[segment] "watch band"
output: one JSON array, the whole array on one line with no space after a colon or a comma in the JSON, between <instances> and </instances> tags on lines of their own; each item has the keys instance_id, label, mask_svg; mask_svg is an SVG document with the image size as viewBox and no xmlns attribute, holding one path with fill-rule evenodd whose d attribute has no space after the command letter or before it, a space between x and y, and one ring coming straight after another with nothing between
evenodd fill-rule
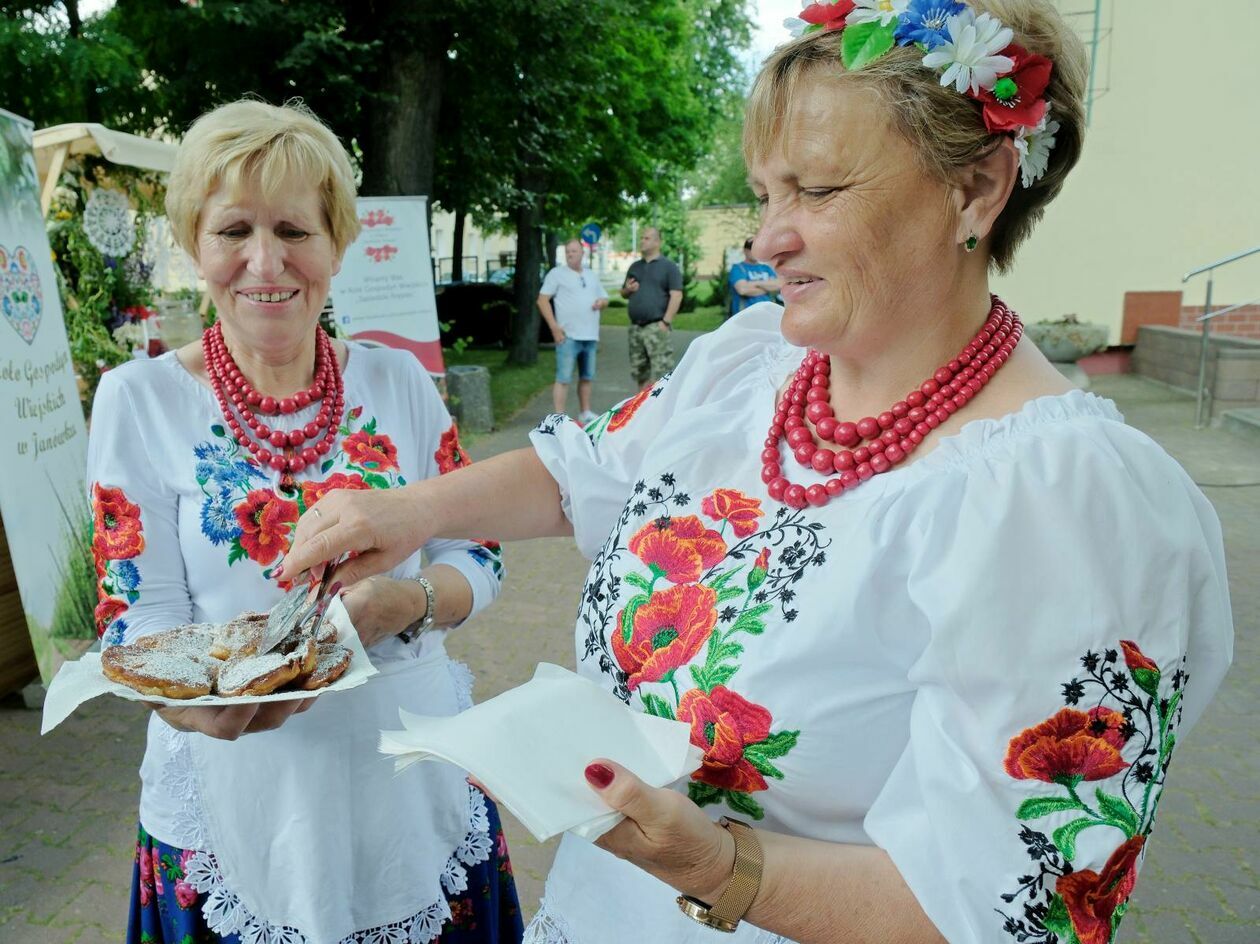
<instances>
[{"instance_id":1,"label":"watch band","mask_svg":"<svg viewBox=\"0 0 1260 944\"><path fill-rule=\"evenodd\" d=\"M747 823L723 816L718 823L732 835L735 845L735 857L731 877L715 903L710 905L689 896L679 895L677 903L684 914L705 926L727 933L734 932L754 901L759 890L763 868L763 852L755 832Z\"/></svg>"},{"instance_id":2,"label":"watch band","mask_svg":"<svg viewBox=\"0 0 1260 944\"><path fill-rule=\"evenodd\" d=\"M423 617L398 634L405 642L411 642L420 635L434 626L436 619L436 592L431 582L421 574L409 579L419 584L424 591L426 598L426 609Z\"/></svg>"}]
</instances>

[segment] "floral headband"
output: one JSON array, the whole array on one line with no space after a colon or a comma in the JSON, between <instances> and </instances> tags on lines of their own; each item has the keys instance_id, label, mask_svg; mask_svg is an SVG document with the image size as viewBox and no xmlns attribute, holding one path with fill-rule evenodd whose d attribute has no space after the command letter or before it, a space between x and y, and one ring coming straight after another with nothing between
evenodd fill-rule
<instances>
[{"instance_id":1,"label":"floral headband","mask_svg":"<svg viewBox=\"0 0 1260 944\"><path fill-rule=\"evenodd\" d=\"M914 45L924 52L923 66L940 74L940 83L983 103L983 117L990 134L1011 133L1018 153L1022 185L1028 188L1045 173L1060 125L1049 117L1050 105L1044 97L1053 66L1050 60L1012 43L1013 31L987 12L978 15L960 0L835 0L831 2L804 1L800 17L786 19L784 25L796 36L822 31L842 31L841 61L847 70L859 69L889 53L894 47Z\"/></svg>"}]
</instances>

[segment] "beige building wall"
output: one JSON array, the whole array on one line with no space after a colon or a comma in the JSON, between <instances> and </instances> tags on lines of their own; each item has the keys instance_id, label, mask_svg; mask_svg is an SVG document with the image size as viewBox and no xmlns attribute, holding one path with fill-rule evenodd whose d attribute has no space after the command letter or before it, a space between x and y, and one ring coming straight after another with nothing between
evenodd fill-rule
<instances>
[{"instance_id":1,"label":"beige building wall","mask_svg":"<svg viewBox=\"0 0 1260 944\"><path fill-rule=\"evenodd\" d=\"M1260 1L1220 0L1207 4L1152 0L1102 0L1102 25L1112 31L1101 43L1096 82L1108 90L1095 101L1082 159L1033 236L1020 252L1011 275L995 279L995 289L1030 321L1072 314L1110 326L1112 343L1118 342L1125 291L1180 290L1186 271L1260 244L1260 59L1255 40L1260 31ZM1217 273L1213 305L1244 302L1260 295L1260 254ZM1204 275L1186 284L1185 304L1203 305ZM1091 0L1059 0L1063 11L1093 10ZM1093 16L1070 18L1088 41Z\"/></svg>"},{"instance_id":2,"label":"beige building wall","mask_svg":"<svg viewBox=\"0 0 1260 944\"><path fill-rule=\"evenodd\" d=\"M476 228L469 217L465 224L462 254L466 257L477 256L477 278L484 278L486 273L486 261L490 260L497 267L500 260L500 253L516 254L515 234L485 233ZM434 208L432 215L430 245L437 269L437 260L447 260L453 253L455 222L454 213ZM443 261L442 270L449 272L450 261ZM465 279L472 278L472 273L465 272Z\"/></svg>"},{"instance_id":3,"label":"beige building wall","mask_svg":"<svg viewBox=\"0 0 1260 944\"><path fill-rule=\"evenodd\" d=\"M755 234L758 225L755 204L734 205L703 207L688 211L688 220L698 227L700 256L697 267L697 277L706 278L715 276L721 268L723 256L729 249L739 249L742 256L742 246L748 236Z\"/></svg>"}]
</instances>

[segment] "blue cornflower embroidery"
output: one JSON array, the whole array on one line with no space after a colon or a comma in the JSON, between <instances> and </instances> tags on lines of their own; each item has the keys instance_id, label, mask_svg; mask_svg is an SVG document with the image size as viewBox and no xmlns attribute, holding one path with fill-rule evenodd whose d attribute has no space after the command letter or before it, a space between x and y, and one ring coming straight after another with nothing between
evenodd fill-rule
<instances>
[{"instance_id":1,"label":"blue cornflower embroidery","mask_svg":"<svg viewBox=\"0 0 1260 944\"><path fill-rule=\"evenodd\" d=\"M116 591L130 593L138 590L141 582L139 571L135 563L131 560L112 561L110 566Z\"/></svg>"},{"instance_id":2,"label":"blue cornflower embroidery","mask_svg":"<svg viewBox=\"0 0 1260 944\"><path fill-rule=\"evenodd\" d=\"M127 628L127 623L121 619L116 619L106 630L102 638L102 646L107 647L115 645L123 644L125 640L125 632Z\"/></svg>"},{"instance_id":3,"label":"blue cornflower embroidery","mask_svg":"<svg viewBox=\"0 0 1260 944\"><path fill-rule=\"evenodd\" d=\"M491 550L482 546L476 546L467 551L479 565L488 568L495 577L500 577L503 569L502 556L500 550Z\"/></svg>"},{"instance_id":4,"label":"blue cornflower embroidery","mask_svg":"<svg viewBox=\"0 0 1260 944\"><path fill-rule=\"evenodd\" d=\"M231 489L225 486L215 495L207 496L201 508L201 528L212 544L217 545L229 542L240 536L241 531L235 515Z\"/></svg>"},{"instance_id":5,"label":"blue cornflower embroidery","mask_svg":"<svg viewBox=\"0 0 1260 944\"><path fill-rule=\"evenodd\" d=\"M895 37L899 45L921 44L929 50L933 49L947 41L946 23L949 18L966 10L964 4L955 0L912 0L900 18Z\"/></svg>"}]
</instances>

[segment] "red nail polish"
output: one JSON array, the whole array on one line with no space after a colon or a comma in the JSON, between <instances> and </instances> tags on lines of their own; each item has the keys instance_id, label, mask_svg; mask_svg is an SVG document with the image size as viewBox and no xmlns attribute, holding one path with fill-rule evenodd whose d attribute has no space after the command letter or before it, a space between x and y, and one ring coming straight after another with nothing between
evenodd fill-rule
<instances>
[{"instance_id":1,"label":"red nail polish","mask_svg":"<svg viewBox=\"0 0 1260 944\"><path fill-rule=\"evenodd\" d=\"M606 789L612 782L615 775L613 770L605 765L597 763L592 763L585 768L585 776L589 783L590 783L598 789Z\"/></svg>"},{"instance_id":2,"label":"red nail polish","mask_svg":"<svg viewBox=\"0 0 1260 944\"><path fill-rule=\"evenodd\" d=\"M336 580L328 590L328 594L330 597L334 597L339 593L343 586L342 582Z\"/></svg>"},{"instance_id":3,"label":"red nail polish","mask_svg":"<svg viewBox=\"0 0 1260 944\"><path fill-rule=\"evenodd\" d=\"M282 563L274 569L272 573L273 578L278 579L282 577L284 568Z\"/></svg>"}]
</instances>

